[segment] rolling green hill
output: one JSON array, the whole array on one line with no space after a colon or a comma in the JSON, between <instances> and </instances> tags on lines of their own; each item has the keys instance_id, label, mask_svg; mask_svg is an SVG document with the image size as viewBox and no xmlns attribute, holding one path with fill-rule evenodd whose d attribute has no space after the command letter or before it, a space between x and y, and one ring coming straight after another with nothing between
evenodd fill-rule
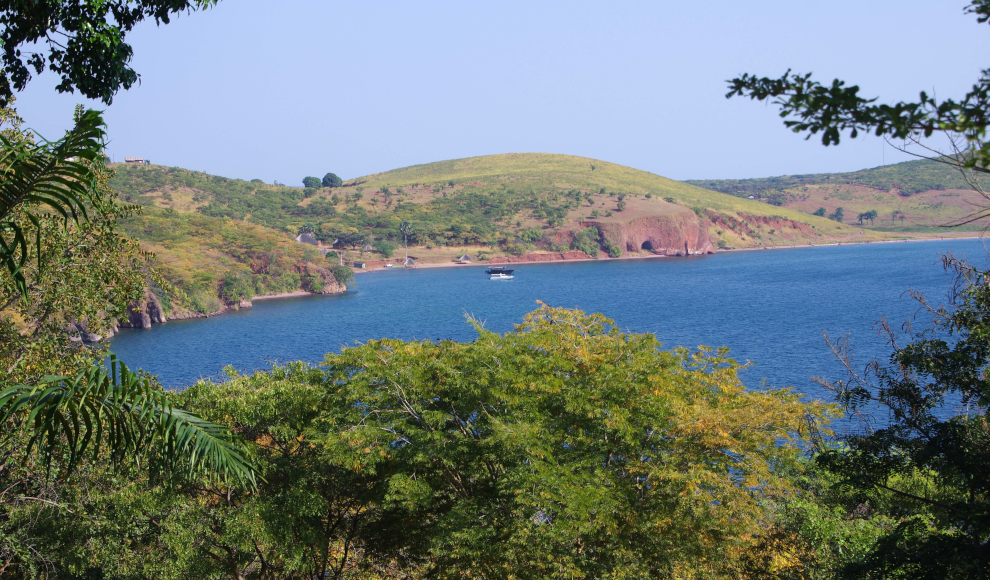
<instances>
[{"instance_id":1,"label":"rolling green hill","mask_svg":"<svg viewBox=\"0 0 990 580\"><path fill-rule=\"evenodd\" d=\"M347 260L382 265L404 242L400 224L409 223L409 252L423 263L444 263L466 253L476 260L499 258L542 259L551 253L580 252L596 258L704 251L708 248L737 248L888 239L891 235L814 216L806 207L784 207L679 182L636 169L582 157L547 154L503 154L418 165L348 180L336 188L298 188L218 177L181 168L116 164L112 185L124 199L147 207L145 213L125 223L128 233L157 254L169 277L186 296L183 308L202 313L229 301L230 287L238 286L240 296L306 289L301 276L311 266L326 268L339 258L335 252L328 257L291 239L299 232L312 232L325 248L337 241Z\"/></svg>"},{"instance_id":2,"label":"rolling green hill","mask_svg":"<svg viewBox=\"0 0 990 580\"><path fill-rule=\"evenodd\" d=\"M916 160L848 173L830 173L733 180L699 180L686 182L707 189L745 198L751 196L756 200L780 207L811 213L823 208L826 214L831 214L839 207L843 208L846 222L886 231L944 233L944 226L965 223L984 208L990 207L990 201L977 194L956 169L933 160ZM967 230L982 230L990 223L985 219L967 225ZM871 222L860 223L859 215L877 211L877 217Z\"/></svg>"},{"instance_id":3,"label":"rolling green hill","mask_svg":"<svg viewBox=\"0 0 990 580\"><path fill-rule=\"evenodd\" d=\"M893 192L903 196L908 196L918 193L954 189L969 189L969 185L956 169L933 160L921 159L845 173L828 173L801 175L789 175L767 178L711 180L689 180L685 182L704 188L737 196L744 196L791 190L813 185L859 185L885 192Z\"/></svg>"}]
</instances>

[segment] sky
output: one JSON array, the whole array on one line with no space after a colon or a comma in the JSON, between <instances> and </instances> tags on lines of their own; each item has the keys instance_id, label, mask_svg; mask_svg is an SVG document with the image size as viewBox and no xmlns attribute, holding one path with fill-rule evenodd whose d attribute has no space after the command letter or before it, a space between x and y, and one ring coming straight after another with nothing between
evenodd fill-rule
<instances>
[{"instance_id":1,"label":"sky","mask_svg":"<svg viewBox=\"0 0 990 580\"><path fill-rule=\"evenodd\" d=\"M990 27L963 13L967 0L706 1L521 2L338 2L323 0L222 0L211 10L182 15L164 27L144 22L126 38L134 49L133 65L142 83L118 94L110 106L53 90L58 79L49 73L35 78L16 99L25 124L50 139L67 129L77 102L106 111L110 140L108 153L119 162L125 155L228 177L301 185L302 177L333 172L346 179L421 163L507 152L543 152L579 155L634 167L678 180L752 177L855 170L908 159L874 137L862 137L828 148L785 129L774 107L742 98L726 99L726 80L745 72L776 77L788 69L813 73L822 82L839 77L886 102L915 99L922 89L944 98L961 97L977 79L990 47Z\"/></svg>"}]
</instances>

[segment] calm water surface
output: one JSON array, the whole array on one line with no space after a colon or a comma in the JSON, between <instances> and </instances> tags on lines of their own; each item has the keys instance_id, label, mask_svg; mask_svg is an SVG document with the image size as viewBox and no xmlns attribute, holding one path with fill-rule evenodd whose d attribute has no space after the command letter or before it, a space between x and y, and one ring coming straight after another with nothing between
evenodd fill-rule
<instances>
[{"instance_id":1,"label":"calm water surface","mask_svg":"<svg viewBox=\"0 0 990 580\"><path fill-rule=\"evenodd\" d=\"M841 369L824 344L822 330L834 335L849 334L860 366L875 357L886 358L890 354L873 326L884 315L898 326L916 314L919 305L904 293L909 289L920 290L934 303L945 302L951 279L938 260L947 250L985 267L988 256L981 240L941 240L926 242L875 244L725 253L701 257L527 265L518 267L514 281L490 281L479 267L385 271L358 275L358 288L343 295L260 301L251 309L208 319L169 322L146 330L121 330L111 347L128 365L155 373L166 386L179 387L217 375L226 364L245 371L268 368L272 362L290 360L321 361L325 353L374 338L473 340L475 333L464 321L471 313L493 331L507 332L542 300L548 304L604 313L626 331L655 333L667 346L729 346L735 359L755 363L741 374L747 385L791 386L812 396L828 397L809 379L813 376L844 377Z\"/></svg>"}]
</instances>

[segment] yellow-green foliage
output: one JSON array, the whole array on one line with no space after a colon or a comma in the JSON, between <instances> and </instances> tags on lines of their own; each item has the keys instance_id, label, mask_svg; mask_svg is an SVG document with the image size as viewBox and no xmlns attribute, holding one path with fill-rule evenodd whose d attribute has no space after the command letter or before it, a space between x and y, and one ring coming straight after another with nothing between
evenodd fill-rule
<instances>
[{"instance_id":1,"label":"yellow-green foliage","mask_svg":"<svg viewBox=\"0 0 990 580\"><path fill-rule=\"evenodd\" d=\"M171 298L180 306L202 313L220 310L224 301L231 302L261 294L297 291L301 282L296 266L306 262L326 262L313 247L298 244L283 233L241 221L147 208L144 214L123 221L123 228L128 236L141 241L143 249L156 253L156 265L168 281L181 291Z\"/></svg>"}]
</instances>

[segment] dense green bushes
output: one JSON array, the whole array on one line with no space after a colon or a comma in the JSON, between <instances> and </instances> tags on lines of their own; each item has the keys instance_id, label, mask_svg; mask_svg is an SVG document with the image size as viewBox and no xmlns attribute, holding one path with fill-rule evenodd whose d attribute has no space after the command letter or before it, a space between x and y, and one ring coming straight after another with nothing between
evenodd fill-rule
<instances>
[{"instance_id":1,"label":"dense green bushes","mask_svg":"<svg viewBox=\"0 0 990 580\"><path fill-rule=\"evenodd\" d=\"M572 249L584 252L592 257L597 257L599 246L598 237L599 239L599 232L597 228L591 227L583 230L579 230L572 233L572 240L571 245Z\"/></svg>"},{"instance_id":2,"label":"dense green bushes","mask_svg":"<svg viewBox=\"0 0 990 580\"><path fill-rule=\"evenodd\" d=\"M318 369L298 363L218 383L202 382L173 397L177 405L232 428L248 442L260 476L255 491L198 480L160 480L129 464L116 468L89 463L71 478L40 481L60 508L41 502L0 502L0 553L22 571L49 569L65 575L128 578L464 578L670 578L830 579L835 578L975 578L990 568L981 546L986 540L985 385L987 276L951 261L968 283L948 321L962 339L956 346L928 337L895 351L894 368L872 367L881 384L872 388L858 379L836 385L842 403L902 409L890 426L833 443L821 426L837 409L803 401L791 390L746 390L737 377L738 366L723 350L663 351L653 335L621 334L605 317L543 306L505 336L478 326L474 342L378 340L328 356ZM970 415L938 420L936 411L953 391L970 401ZM32 551L10 552L30 538Z\"/></svg>"},{"instance_id":3,"label":"dense green bushes","mask_svg":"<svg viewBox=\"0 0 990 580\"><path fill-rule=\"evenodd\" d=\"M798 492L791 474L802 472L802 433L808 420L822 420L829 412L825 406L801 403L790 391L746 392L724 351L663 351L653 335L623 335L601 316L543 307L505 336L476 327L480 336L471 343L383 340L328 355L320 369L296 364L219 383L201 383L174 397L177 405L228 425L248 441L260 475L256 492L198 481L158 481L130 469L118 475L96 466L69 482L59 483L73 518L63 523L60 511L43 505L17 505L0 524L29 522L54 569L124 578L463 577L468 571L477 578L586 578L731 577L756 568L769 572L794 568L797 540L774 544L766 535L779 519L771 507Z\"/></svg>"}]
</instances>

